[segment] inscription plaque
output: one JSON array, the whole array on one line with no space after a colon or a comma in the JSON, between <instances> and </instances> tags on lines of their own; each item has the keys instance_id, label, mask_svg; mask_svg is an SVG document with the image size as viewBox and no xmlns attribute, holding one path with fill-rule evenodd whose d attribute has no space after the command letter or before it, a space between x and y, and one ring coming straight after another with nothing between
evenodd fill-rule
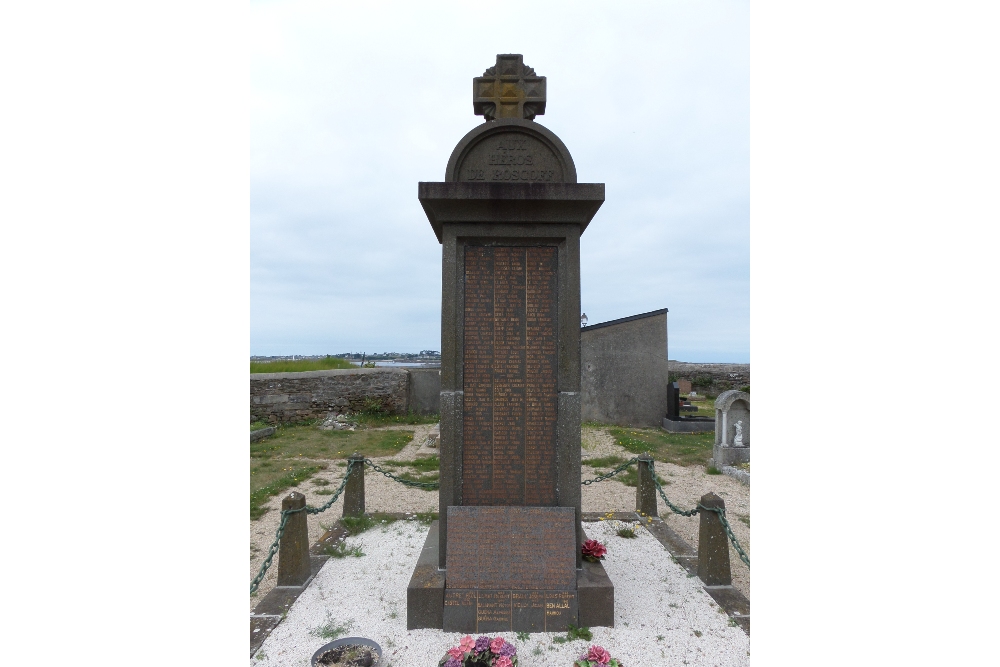
<instances>
[{"instance_id":1,"label":"inscription plaque","mask_svg":"<svg viewBox=\"0 0 1000 667\"><path fill-rule=\"evenodd\" d=\"M463 589L538 590L572 590L576 588L576 564L575 507L448 506L447 511L449 538L447 544L447 588Z\"/></svg>"},{"instance_id":2,"label":"inscription plaque","mask_svg":"<svg viewBox=\"0 0 1000 667\"><path fill-rule=\"evenodd\" d=\"M576 591L460 590L448 588L445 593L443 628L446 632L480 633L507 632L539 632L566 631L570 623L578 624L578 599Z\"/></svg>"},{"instance_id":3,"label":"inscription plaque","mask_svg":"<svg viewBox=\"0 0 1000 667\"><path fill-rule=\"evenodd\" d=\"M464 355L464 419L462 505L521 505L550 506L556 503L557 334L557 249L553 247L467 246L465 252Z\"/></svg>"},{"instance_id":4,"label":"inscription plaque","mask_svg":"<svg viewBox=\"0 0 1000 667\"><path fill-rule=\"evenodd\" d=\"M509 182L565 182L562 163L554 149L532 134L513 130L496 134L484 139L472 147L464 157L458 171L458 181Z\"/></svg>"}]
</instances>

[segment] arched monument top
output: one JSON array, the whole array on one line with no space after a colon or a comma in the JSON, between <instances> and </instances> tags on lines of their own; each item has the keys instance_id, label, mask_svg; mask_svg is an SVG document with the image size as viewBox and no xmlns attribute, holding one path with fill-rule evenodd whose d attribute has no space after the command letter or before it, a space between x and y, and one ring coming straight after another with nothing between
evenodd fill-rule
<instances>
[{"instance_id":1,"label":"arched monument top","mask_svg":"<svg viewBox=\"0 0 1000 667\"><path fill-rule=\"evenodd\" d=\"M502 118L485 122L466 134L457 144L450 157L445 176L446 182L529 183L577 183L575 164L566 146L553 132L533 121L514 118Z\"/></svg>"},{"instance_id":2,"label":"arched monument top","mask_svg":"<svg viewBox=\"0 0 1000 667\"><path fill-rule=\"evenodd\" d=\"M729 410L736 401L741 400L745 401L748 409L750 405L750 397L749 393L737 390L728 390L721 393L717 398L714 405L714 409L719 409L725 411Z\"/></svg>"}]
</instances>

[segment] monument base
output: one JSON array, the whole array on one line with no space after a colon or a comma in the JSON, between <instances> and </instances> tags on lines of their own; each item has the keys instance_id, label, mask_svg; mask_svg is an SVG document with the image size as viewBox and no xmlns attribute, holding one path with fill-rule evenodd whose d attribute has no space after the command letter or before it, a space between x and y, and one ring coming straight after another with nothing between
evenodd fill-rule
<instances>
[{"instance_id":1,"label":"monument base","mask_svg":"<svg viewBox=\"0 0 1000 667\"><path fill-rule=\"evenodd\" d=\"M722 446L718 444L713 446L713 455L714 465L720 469L724 466L733 466L739 463L745 463L750 462L750 446L738 447Z\"/></svg>"},{"instance_id":2,"label":"monument base","mask_svg":"<svg viewBox=\"0 0 1000 667\"><path fill-rule=\"evenodd\" d=\"M514 627L513 617L511 613L511 627L504 630L536 632L541 631L565 631L565 626L556 627L557 621L586 627L614 627L614 587L601 563L583 562L583 568L577 571L577 591L552 591L560 594L573 593L572 609L561 606L547 610L558 612L542 618L542 629ZM407 588L407 629L445 629L446 571L438 568L439 544L439 521L433 521ZM537 625L537 619L533 619L532 612L521 612L519 617L528 622L529 626ZM522 595L534 593L547 594L543 591L513 591L514 594ZM480 625L480 632L499 632L500 628L494 629ZM468 625L463 625L459 632L475 633L476 629L464 629Z\"/></svg>"}]
</instances>

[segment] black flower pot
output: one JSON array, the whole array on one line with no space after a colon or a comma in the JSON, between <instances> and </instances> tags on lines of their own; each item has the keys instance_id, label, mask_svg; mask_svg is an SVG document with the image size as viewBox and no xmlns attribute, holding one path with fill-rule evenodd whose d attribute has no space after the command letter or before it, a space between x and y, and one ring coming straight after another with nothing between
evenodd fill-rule
<instances>
[{"instance_id":1,"label":"black flower pot","mask_svg":"<svg viewBox=\"0 0 1000 667\"><path fill-rule=\"evenodd\" d=\"M323 646L314 653L311 659L311 667L317 667L318 662L322 655L331 650L341 646L353 645L369 647L377 652L379 656L378 661L373 663L371 667L382 667L387 663L382 648L377 643L370 639L358 637L348 637L333 641Z\"/></svg>"}]
</instances>

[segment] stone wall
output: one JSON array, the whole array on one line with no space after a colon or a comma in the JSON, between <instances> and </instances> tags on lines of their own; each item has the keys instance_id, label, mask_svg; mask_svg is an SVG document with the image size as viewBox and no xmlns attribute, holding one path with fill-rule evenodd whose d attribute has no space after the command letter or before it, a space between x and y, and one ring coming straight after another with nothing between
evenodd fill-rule
<instances>
[{"instance_id":1,"label":"stone wall","mask_svg":"<svg viewBox=\"0 0 1000 667\"><path fill-rule=\"evenodd\" d=\"M667 400L667 309L656 311L581 328L582 420L627 426L659 427L666 412Z\"/></svg>"},{"instance_id":2,"label":"stone wall","mask_svg":"<svg viewBox=\"0 0 1000 667\"><path fill-rule=\"evenodd\" d=\"M288 423L320 418L331 412L355 412L379 406L393 414L405 414L410 408L410 373L404 369L388 368L359 368L351 369L284 373L250 374L250 399L251 419L263 421L273 424Z\"/></svg>"},{"instance_id":3,"label":"stone wall","mask_svg":"<svg viewBox=\"0 0 1000 667\"><path fill-rule=\"evenodd\" d=\"M750 384L750 364L687 363L669 360L669 381L689 380L692 384L692 389L701 395L711 395L715 396L729 389L740 389Z\"/></svg>"}]
</instances>

